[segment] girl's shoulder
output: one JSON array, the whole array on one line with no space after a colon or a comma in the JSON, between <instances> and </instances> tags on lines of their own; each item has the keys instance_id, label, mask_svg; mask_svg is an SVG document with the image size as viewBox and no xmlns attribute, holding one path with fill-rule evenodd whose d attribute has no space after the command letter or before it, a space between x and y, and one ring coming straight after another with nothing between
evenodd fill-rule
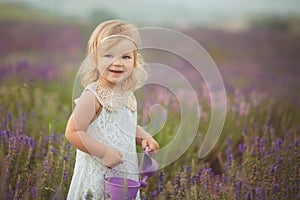
<instances>
[{"instance_id":1,"label":"girl's shoulder","mask_svg":"<svg viewBox=\"0 0 300 200\"><path fill-rule=\"evenodd\" d=\"M105 110L109 112L115 112L125 106L133 112L137 111L137 104L136 99L132 91L124 92L122 92L114 91L105 87L100 84L97 84L97 82L92 82L85 87L84 91L88 90L92 92L95 96L98 101Z\"/></svg>"}]
</instances>

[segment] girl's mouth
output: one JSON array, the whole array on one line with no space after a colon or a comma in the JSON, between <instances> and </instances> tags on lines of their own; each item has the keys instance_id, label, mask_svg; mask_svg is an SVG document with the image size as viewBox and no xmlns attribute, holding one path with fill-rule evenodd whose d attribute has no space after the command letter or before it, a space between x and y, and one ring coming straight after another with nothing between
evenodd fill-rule
<instances>
[{"instance_id":1,"label":"girl's mouth","mask_svg":"<svg viewBox=\"0 0 300 200\"><path fill-rule=\"evenodd\" d=\"M113 73L119 74L123 73L123 71L119 70L108 70Z\"/></svg>"}]
</instances>

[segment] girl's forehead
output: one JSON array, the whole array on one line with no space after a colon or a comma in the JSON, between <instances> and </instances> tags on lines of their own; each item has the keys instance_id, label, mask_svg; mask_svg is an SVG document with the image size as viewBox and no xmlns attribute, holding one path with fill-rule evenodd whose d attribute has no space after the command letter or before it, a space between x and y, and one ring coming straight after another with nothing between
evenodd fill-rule
<instances>
[{"instance_id":1,"label":"girl's forehead","mask_svg":"<svg viewBox=\"0 0 300 200\"><path fill-rule=\"evenodd\" d=\"M122 55L120 54L130 53L136 50L137 50L134 44L130 41L125 39L126 40L122 40L111 47L106 49L105 52L109 52L118 54Z\"/></svg>"}]
</instances>

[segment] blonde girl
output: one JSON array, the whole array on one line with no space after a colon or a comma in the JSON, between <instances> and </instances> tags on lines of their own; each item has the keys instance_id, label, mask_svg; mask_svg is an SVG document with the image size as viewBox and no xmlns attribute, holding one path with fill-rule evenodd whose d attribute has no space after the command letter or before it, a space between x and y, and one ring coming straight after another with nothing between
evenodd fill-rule
<instances>
[{"instance_id":1,"label":"blonde girl","mask_svg":"<svg viewBox=\"0 0 300 200\"><path fill-rule=\"evenodd\" d=\"M76 158L74 171L67 198L72 200L85 199L87 195L93 199L104 199L103 186L103 175L108 170L110 176L120 176L132 179L138 181L138 162L136 150L136 145L141 145L143 148L150 147L150 152L157 151L159 147L158 143L144 129L137 125L137 111L136 100L133 94L134 90L146 79L147 74L143 67L141 58L137 51L139 43L139 34L134 26L119 20L111 20L99 24L93 32L88 42L87 49L87 62L82 81L84 89L68 121L65 133L66 138L76 149Z\"/></svg>"}]
</instances>

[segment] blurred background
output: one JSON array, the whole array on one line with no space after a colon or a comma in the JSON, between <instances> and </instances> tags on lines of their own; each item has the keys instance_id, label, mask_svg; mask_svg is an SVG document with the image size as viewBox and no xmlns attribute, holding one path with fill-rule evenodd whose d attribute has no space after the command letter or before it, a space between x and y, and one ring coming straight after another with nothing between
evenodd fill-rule
<instances>
[{"instance_id":1,"label":"blurred background","mask_svg":"<svg viewBox=\"0 0 300 200\"><path fill-rule=\"evenodd\" d=\"M177 0L158 1L132 0L124 2L120 0L105 1L91 0L80 2L76 2L69 0L54 0L43 2L35 0L4 1L0 0L0 38L1 42L0 53L2 74L1 78L7 77L3 70L8 70L6 65L27 62L34 65L47 65L47 69L44 69L44 76L56 77L60 74L57 70L70 70L70 74L77 70L85 56L86 44L89 36L96 25L103 21L110 19L120 19L135 24L139 27L152 26L173 28L183 32L198 41L208 52L219 67L227 85L233 84L241 86L249 86L250 82L258 87L269 86L284 91L275 79L286 76L284 83L290 86L295 84L293 77L299 70L299 56L300 18L300 2L296 0L278 1L268 0L262 1L256 0L249 2L241 2L237 0L222 2L215 0L203 2L194 0L183 1ZM270 76L275 71L282 72L277 76ZM265 83L257 83L254 79L263 79Z\"/></svg>"},{"instance_id":2,"label":"blurred background","mask_svg":"<svg viewBox=\"0 0 300 200\"><path fill-rule=\"evenodd\" d=\"M132 23L141 28L149 26L170 28L178 30L198 41L215 61L224 81L228 98L227 116L221 138L209 156L201 160L197 159L200 144L209 125L210 113L210 96L199 78L191 81L199 83L199 99L201 110L200 126L193 144L181 158L165 170L165 180L177 176L173 171L190 169L197 174L202 166L211 168L216 175L225 172L230 175L227 180L232 180L232 173L236 173L234 183L227 182L223 195L229 195L228 199L235 197L237 181L244 181L244 194L248 194L248 188L275 185L278 194L291 194L291 197L277 197L274 188L266 188L274 198L291 199L296 196L297 179L295 174L299 174L299 158L300 54L300 0L254 0L250 1L230 0L223 1L171 0L126 0L88 0L84 1L58 0L41 1L37 0L0 0L0 120L0 140L1 148L0 157L1 179L0 194L8 199L48 199L59 191L65 195L71 179L74 161L74 151L63 137L67 120L72 110L72 89L76 73L86 55L86 44L94 28L103 21L111 19L119 19ZM170 92L157 89L160 95L146 88L136 94L140 99L138 121L143 124L148 122L149 105L157 102L170 109L166 126L156 137L162 147L170 141L176 132L180 118L178 114L178 104ZM162 53L159 61L169 63L176 68L190 70L188 63L175 57ZM258 140L261 152L269 150L276 153L262 161L255 153L258 149ZM156 179L152 178L152 186L148 190L156 190L163 179L161 175ZM263 177L276 167L276 177L269 177L271 184L266 184ZM233 156L236 160L236 166L242 166L241 173L235 168L226 168L227 164L231 165ZM275 159L278 148L282 150L279 161ZM258 163L263 163L262 170L256 173ZM290 153L290 146L294 141L295 151ZM167 186L165 190L176 191L176 184L174 188ZM224 184L218 177L211 176L213 181L217 180ZM212 194L217 196L217 191L213 189ZM257 185L246 185L253 184L253 180L257 181ZM232 187L231 193L226 192ZM289 160L285 161L288 154Z\"/></svg>"}]
</instances>

